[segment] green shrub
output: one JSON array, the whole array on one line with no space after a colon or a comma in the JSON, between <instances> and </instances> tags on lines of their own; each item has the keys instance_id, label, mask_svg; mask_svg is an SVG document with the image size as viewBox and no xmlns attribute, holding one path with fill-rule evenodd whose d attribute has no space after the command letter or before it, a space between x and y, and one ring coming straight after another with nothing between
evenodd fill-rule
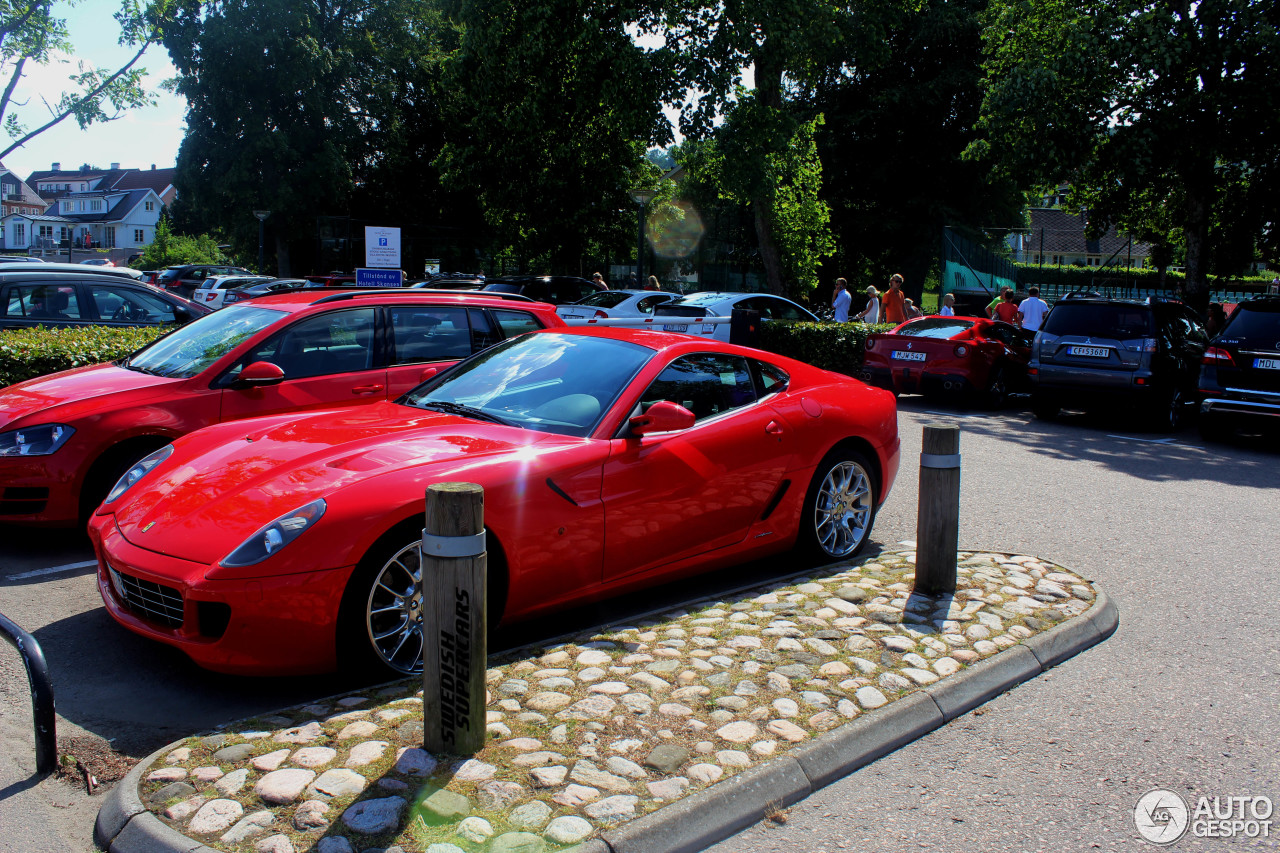
<instances>
[{"instance_id":1,"label":"green shrub","mask_svg":"<svg viewBox=\"0 0 1280 853\"><path fill-rule=\"evenodd\" d=\"M773 321L761 324L759 348L805 362L820 368L854 376L862 366L866 336L871 333L887 331L894 328L894 324L882 324L874 326L858 322L836 323L792 322Z\"/></svg>"},{"instance_id":2,"label":"green shrub","mask_svg":"<svg viewBox=\"0 0 1280 853\"><path fill-rule=\"evenodd\" d=\"M0 331L0 388L32 378L64 370L115 360L127 355L171 330L171 326L130 328L92 327L49 329L42 327Z\"/></svg>"},{"instance_id":3,"label":"green shrub","mask_svg":"<svg viewBox=\"0 0 1280 853\"><path fill-rule=\"evenodd\" d=\"M1159 272L1152 268L1114 269L1095 267L1054 266L1016 263L1020 289L1025 290L1031 284L1077 290L1088 290L1097 285L1110 285L1131 282L1136 288L1159 288ZM1264 293L1275 274L1271 271L1240 276L1209 276L1209 289ZM1186 277L1182 272L1168 271L1166 283L1168 288L1177 292Z\"/></svg>"}]
</instances>

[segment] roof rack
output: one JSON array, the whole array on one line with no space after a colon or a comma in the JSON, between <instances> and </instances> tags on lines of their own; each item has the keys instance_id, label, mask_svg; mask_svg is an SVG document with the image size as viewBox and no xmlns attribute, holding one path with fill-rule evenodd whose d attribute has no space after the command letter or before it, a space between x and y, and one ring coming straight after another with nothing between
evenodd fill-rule
<instances>
[{"instance_id":1,"label":"roof rack","mask_svg":"<svg viewBox=\"0 0 1280 853\"><path fill-rule=\"evenodd\" d=\"M1095 291L1073 290L1058 298L1062 300L1071 299L1094 298L1104 298L1102 293Z\"/></svg>"},{"instance_id":2,"label":"roof rack","mask_svg":"<svg viewBox=\"0 0 1280 853\"><path fill-rule=\"evenodd\" d=\"M406 288L362 288L357 290L345 290L320 297L310 304L315 305L350 300L365 296L388 295L449 295L453 296L478 295L507 301L528 302L536 302L527 296L491 291L463 291L454 289Z\"/></svg>"}]
</instances>

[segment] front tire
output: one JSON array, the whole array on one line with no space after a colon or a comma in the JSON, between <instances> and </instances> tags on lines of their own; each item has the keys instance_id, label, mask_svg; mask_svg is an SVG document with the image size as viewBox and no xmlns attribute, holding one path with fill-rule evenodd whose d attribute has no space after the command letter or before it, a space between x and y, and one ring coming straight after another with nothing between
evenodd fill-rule
<instances>
[{"instance_id":1,"label":"front tire","mask_svg":"<svg viewBox=\"0 0 1280 853\"><path fill-rule=\"evenodd\" d=\"M419 551L421 523L415 520L414 525L402 525L383 537L362 559L351 576L340 608L337 638L339 658L345 668L365 673L389 674L395 677L422 674L422 625L421 564Z\"/></svg>"},{"instance_id":2,"label":"front tire","mask_svg":"<svg viewBox=\"0 0 1280 853\"><path fill-rule=\"evenodd\" d=\"M861 454L850 450L836 450L824 458L814 475L802 511L799 545L805 556L819 563L824 563L851 558L863 549L870 536L877 510L876 499L877 483L871 466Z\"/></svg>"}]
</instances>

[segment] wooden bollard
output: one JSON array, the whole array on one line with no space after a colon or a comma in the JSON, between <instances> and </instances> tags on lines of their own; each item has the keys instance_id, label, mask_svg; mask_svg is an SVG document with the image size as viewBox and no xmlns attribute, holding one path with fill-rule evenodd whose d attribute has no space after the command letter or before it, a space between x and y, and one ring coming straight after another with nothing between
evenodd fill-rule
<instances>
[{"instance_id":1,"label":"wooden bollard","mask_svg":"<svg viewBox=\"0 0 1280 853\"><path fill-rule=\"evenodd\" d=\"M956 588L960 486L959 426L943 424L929 424L924 426L920 467L916 555L915 591L922 594L935 595L954 592Z\"/></svg>"},{"instance_id":2,"label":"wooden bollard","mask_svg":"<svg viewBox=\"0 0 1280 853\"><path fill-rule=\"evenodd\" d=\"M426 509L421 551L422 570L424 747L428 752L470 756L484 747L486 731L487 601L487 562L483 516L483 488L476 483L434 483L426 491Z\"/></svg>"}]
</instances>

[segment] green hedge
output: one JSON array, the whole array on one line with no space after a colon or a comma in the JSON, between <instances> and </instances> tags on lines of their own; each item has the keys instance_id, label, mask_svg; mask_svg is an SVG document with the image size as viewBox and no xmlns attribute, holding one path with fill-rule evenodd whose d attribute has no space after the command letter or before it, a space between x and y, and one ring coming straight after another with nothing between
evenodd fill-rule
<instances>
[{"instance_id":1,"label":"green hedge","mask_svg":"<svg viewBox=\"0 0 1280 853\"><path fill-rule=\"evenodd\" d=\"M1095 267L1056 266L1015 263L1021 290L1025 290L1028 285L1052 286L1078 290L1087 290L1095 283L1114 283L1118 280L1128 281L1141 288L1155 288L1159 286L1159 275L1157 270L1149 268L1116 269ZM1243 276L1209 276L1209 287L1214 290L1221 289L1264 292L1277 273L1271 271ZM1169 271L1167 275L1167 285L1172 291L1180 288L1185 278L1183 272Z\"/></svg>"},{"instance_id":2,"label":"green hedge","mask_svg":"<svg viewBox=\"0 0 1280 853\"><path fill-rule=\"evenodd\" d=\"M0 387L5 387L35 377L73 368L115 360L127 355L171 330L172 326L131 328L91 327L52 329L42 327L0 331Z\"/></svg>"},{"instance_id":3,"label":"green hedge","mask_svg":"<svg viewBox=\"0 0 1280 853\"><path fill-rule=\"evenodd\" d=\"M821 368L852 376L856 374L862 365L866 338L870 333L890 331L895 324L882 324L873 326L858 322L837 323L792 322L772 321L761 324L759 348L805 362Z\"/></svg>"}]
</instances>

